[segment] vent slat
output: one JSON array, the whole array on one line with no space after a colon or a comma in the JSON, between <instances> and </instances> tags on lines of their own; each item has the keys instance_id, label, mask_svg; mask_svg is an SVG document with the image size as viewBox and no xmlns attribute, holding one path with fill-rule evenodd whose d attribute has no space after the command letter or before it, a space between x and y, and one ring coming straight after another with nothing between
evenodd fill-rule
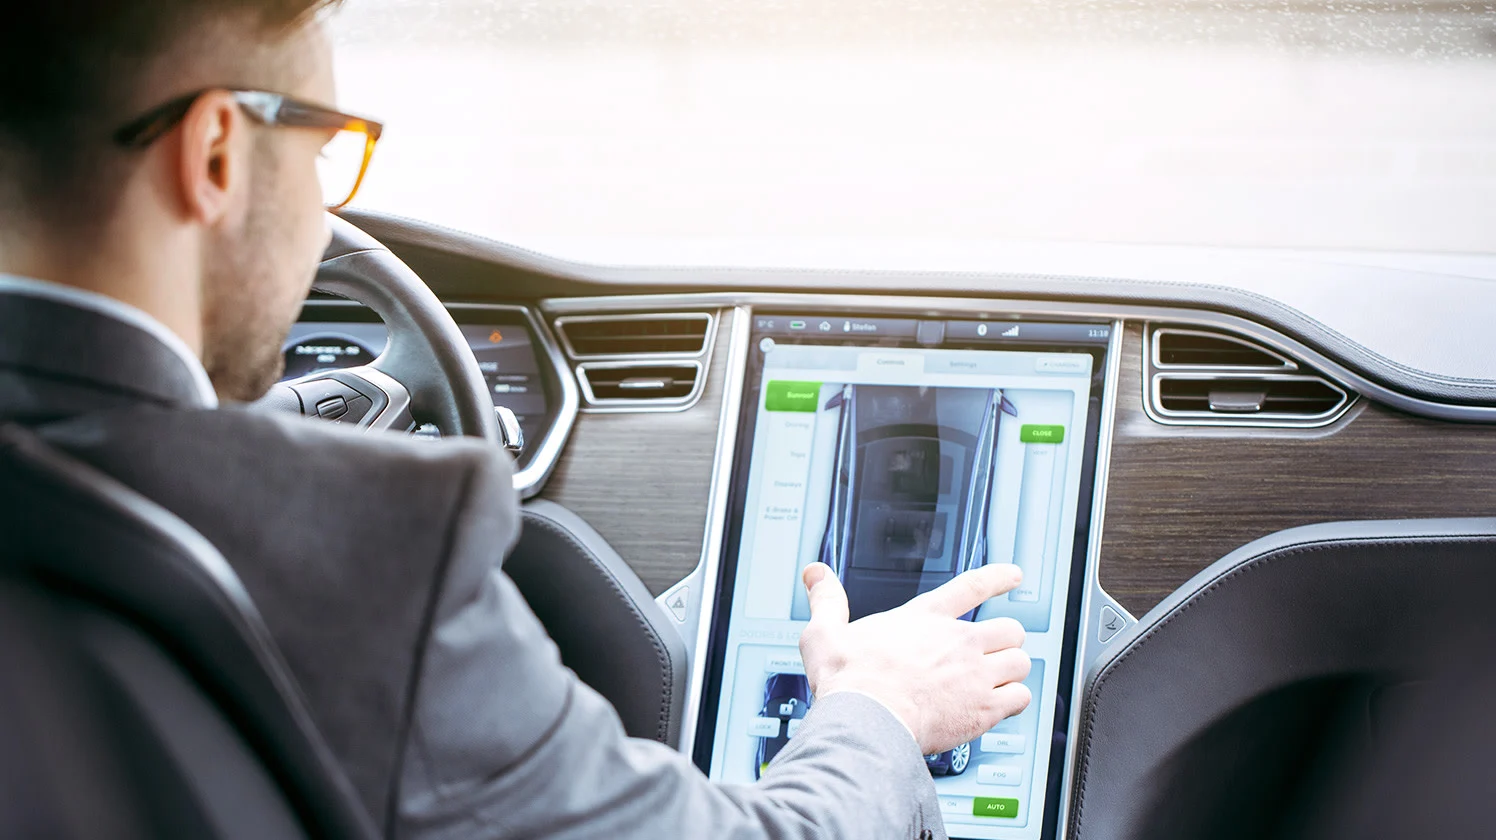
<instances>
[{"instance_id":1,"label":"vent slat","mask_svg":"<svg viewBox=\"0 0 1496 840\"><path fill-rule=\"evenodd\" d=\"M1224 368L1286 369L1290 367L1283 359L1266 350L1236 339L1220 336L1175 330L1160 330L1157 335L1157 363L1166 366Z\"/></svg>"},{"instance_id":2,"label":"vent slat","mask_svg":"<svg viewBox=\"0 0 1496 840\"><path fill-rule=\"evenodd\" d=\"M574 357L632 356L654 354L693 355L702 352L706 347L711 318L706 313L663 313L658 315L602 316L564 319L558 320L558 327Z\"/></svg>"},{"instance_id":3,"label":"vent slat","mask_svg":"<svg viewBox=\"0 0 1496 840\"><path fill-rule=\"evenodd\" d=\"M588 384L593 402L597 404L620 401L678 401L688 399L695 389L700 370L697 366L689 364L675 365L634 365L618 367L583 366L582 371Z\"/></svg>"},{"instance_id":4,"label":"vent slat","mask_svg":"<svg viewBox=\"0 0 1496 840\"><path fill-rule=\"evenodd\" d=\"M1183 413L1205 413L1222 416L1243 416L1239 413L1211 410L1211 392L1257 392L1265 394L1257 414L1312 418L1331 413L1349 399L1346 394L1327 382L1319 379L1285 379L1241 377L1221 378L1186 378L1166 375L1160 378L1158 394L1160 408L1166 412Z\"/></svg>"}]
</instances>

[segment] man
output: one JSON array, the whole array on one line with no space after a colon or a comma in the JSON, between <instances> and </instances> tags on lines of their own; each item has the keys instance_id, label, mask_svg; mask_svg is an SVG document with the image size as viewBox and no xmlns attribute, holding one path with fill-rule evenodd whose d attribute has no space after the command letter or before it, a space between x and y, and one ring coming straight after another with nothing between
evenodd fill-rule
<instances>
[{"instance_id":1,"label":"man","mask_svg":"<svg viewBox=\"0 0 1496 840\"><path fill-rule=\"evenodd\" d=\"M56 0L13 12L0 32L0 422L25 423L57 446L122 480L195 526L229 558L255 599L305 693L319 727L385 833L399 837L646 838L920 838L945 834L922 756L968 740L1029 703L1021 629L1014 621L962 622L957 617L1017 584L1013 566L987 566L895 610L849 623L846 595L824 565L806 571L812 616L800 646L817 703L756 786L714 786L682 756L658 744L626 738L611 707L559 664L556 651L499 566L520 522L507 458L472 440L423 445L388 435L365 435L243 408L279 377L281 344L308 289L328 235L316 170L321 149L345 122L336 114L329 45L318 16L326 0Z\"/></svg>"}]
</instances>

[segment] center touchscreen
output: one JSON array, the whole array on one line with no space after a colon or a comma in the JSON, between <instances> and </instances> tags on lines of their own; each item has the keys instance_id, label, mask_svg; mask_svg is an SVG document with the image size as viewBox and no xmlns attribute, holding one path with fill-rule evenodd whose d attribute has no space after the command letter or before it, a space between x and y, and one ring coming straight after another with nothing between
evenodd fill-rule
<instances>
[{"instance_id":1,"label":"center touchscreen","mask_svg":"<svg viewBox=\"0 0 1496 840\"><path fill-rule=\"evenodd\" d=\"M813 701L796 644L810 613L799 572L811 561L829 564L846 588L853 618L893 608L967 570L989 563L1014 563L1024 571L1021 587L976 609L965 620L1010 616L1024 624L1033 667L1028 682L1034 701L1025 712L946 752L925 756L952 838L1035 838L1053 836L1073 672L1108 325L862 320L758 316L750 355L733 500L696 751L697 762L717 781L753 782L794 735Z\"/></svg>"}]
</instances>

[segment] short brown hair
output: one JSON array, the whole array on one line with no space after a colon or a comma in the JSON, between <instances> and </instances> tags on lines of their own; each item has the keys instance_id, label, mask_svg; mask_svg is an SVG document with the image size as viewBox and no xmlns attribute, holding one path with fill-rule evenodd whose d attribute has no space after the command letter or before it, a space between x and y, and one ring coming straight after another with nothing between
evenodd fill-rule
<instances>
[{"instance_id":1,"label":"short brown hair","mask_svg":"<svg viewBox=\"0 0 1496 840\"><path fill-rule=\"evenodd\" d=\"M0 26L0 214L49 212L67 206L76 211L81 201L96 207L109 199L103 171L112 133L134 114L124 112L140 99L142 86L155 62L219 23L243 21L245 39L267 41L292 30L340 0L22 0Z\"/></svg>"}]
</instances>

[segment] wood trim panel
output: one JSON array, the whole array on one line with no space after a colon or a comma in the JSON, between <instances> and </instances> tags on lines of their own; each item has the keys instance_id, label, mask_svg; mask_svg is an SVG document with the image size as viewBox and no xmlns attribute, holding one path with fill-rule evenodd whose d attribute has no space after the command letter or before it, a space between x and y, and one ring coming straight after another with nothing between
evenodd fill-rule
<instances>
[{"instance_id":1,"label":"wood trim panel","mask_svg":"<svg viewBox=\"0 0 1496 840\"><path fill-rule=\"evenodd\" d=\"M704 541L708 504L734 311L719 311L717 334L703 394L696 405L682 412L649 413L579 414L565 451L540 496L574 511L600 533L640 577L656 596L691 572L698 563Z\"/></svg>"},{"instance_id":2,"label":"wood trim panel","mask_svg":"<svg viewBox=\"0 0 1496 840\"><path fill-rule=\"evenodd\" d=\"M1247 430L1165 426L1150 420L1143 411L1143 340L1141 324L1129 324L1125 330L1102 548L1098 569L1101 585L1135 615L1140 616L1210 563L1249 541L1295 525L1347 520L1477 516L1496 515L1496 426L1456 424L1415 418L1363 400L1335 425L1319 430Z\"/></svg>"}]
</instances>

